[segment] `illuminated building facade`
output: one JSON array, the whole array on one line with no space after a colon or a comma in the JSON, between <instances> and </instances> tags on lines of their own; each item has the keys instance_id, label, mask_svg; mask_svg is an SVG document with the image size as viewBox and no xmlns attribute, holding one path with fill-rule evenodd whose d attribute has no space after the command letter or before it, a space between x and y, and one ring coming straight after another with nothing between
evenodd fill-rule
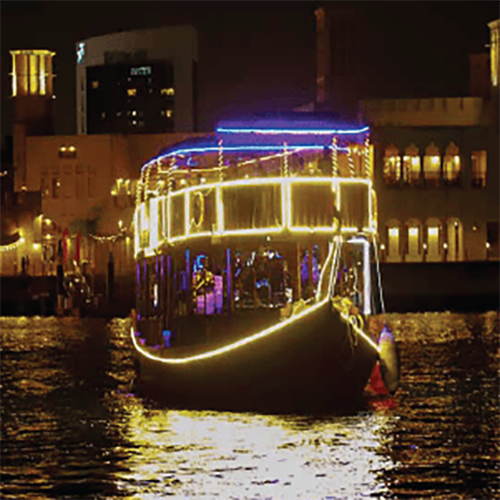
<instances>
[{"instance_id":1,"label":"illuminated building facade","mask_svg":"<svg viewBox=\"0 0 500 500\"><path fill-rule=\"evenodd\" d=\"M133 263L133 245L131 227L135 201L136 183L139 176L139 166L166 146L191 136L192 134L131 135L90 135L26 137L26 162L28 166L25 183L26 189L16 193L8 204L17 206L37 194L41 197L39 212L32 217L32 223L25 218L20 222L14 217L2 233L9 237L0 246L8 245L23 236L24 240L15 247L6 247L2 256L1 275L12 274L20 269L22 257L29 256L32 274L54 274L59 240L65 237L67 252L65 269L72 270L78 234L82 235L80 243L80 262L88 262L90 268L97 274L105 273L109 252L113 252L116 272L120 274L129 272ZM1 220L6 219L9 212L5 211Z\"/></svg>"},{"instance_id":2,"label":"illuminated building facade","mask_svg":"<svg viewBox=\"0 0 500 500\"><path fill-rule=\"evenodd\" d=\"M197 32L190 26L173 27L117 33L96 37L76 43L77 70L77 134L118 134L190 132L197 130Z\"/></svg>"},{"instance_id":3,"label":"illuminated building facade","mask_svg":"<svg viewBox=\"0 0 500 500\"><path fill-rule=\"evenodd\" d=\"M484 97L484 85L475 84L480 79L471 81L473 90L478 88L483 97L369 100L360 102L360 116L372 126L375 149L375 183L379 204L379 227L384 259L389 262L426 262L495 260L499 258L499 188L500 184L498 87L494 69L498 67L498 46L494 44L495 35L498 41L498 21L489 24L491 30L490 59L497 62L491 64L491 87ZM481 70L485 58L481 57L480 65L476 57L470 62Z\"/></svg>"}]
</instances>

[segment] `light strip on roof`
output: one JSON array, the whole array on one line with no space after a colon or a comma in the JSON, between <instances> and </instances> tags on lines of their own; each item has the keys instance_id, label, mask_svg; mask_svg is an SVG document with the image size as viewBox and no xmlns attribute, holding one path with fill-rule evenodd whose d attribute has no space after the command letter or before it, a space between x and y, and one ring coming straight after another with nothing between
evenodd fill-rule
<instances>
[{"instance_id":1,"label":"light strip on roof","mask_svg":"<svg viewBox=\"0 0 500 500\"><path fill-rule=\"evenodd\" d=\"M244 133L273 134L273 135L280 134L303 135L336 135L357 134L364 133L369 131L369 126L357 129L274 129L252 128L229 128L221 127L216 129L216 133L235 133L233 134Z\"/></svg>"}]
</instances>

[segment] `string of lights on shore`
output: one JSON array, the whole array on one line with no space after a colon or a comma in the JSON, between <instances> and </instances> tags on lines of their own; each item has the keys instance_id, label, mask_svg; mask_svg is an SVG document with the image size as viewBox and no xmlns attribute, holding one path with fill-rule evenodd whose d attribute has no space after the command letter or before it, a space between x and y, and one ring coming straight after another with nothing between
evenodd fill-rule
<instances>
[{"instance_id":1,"label":"string of lights on shore","mask_svg":"<svg viewBox=\"0 0 500 500\"><path fill-rule=\"evenodd\" d=\"M120 238L126 236L126 229L122 228L119 232L113 235L106 236L90 235L93 239L100 243L110 242L114 243L115 242Z\"/></svg>"},{"instance_id":2,"label":"string of lights on shore","mask_svg":"<svg viewBox=\"0 0 500 500\"><path fill-rule=\"evenodd\" d=\"M4 245L0 245L0 253L11 251L17 249L20 245L24 243L24 238L22 237L18 240L10 244Z\"/></svg>"}]
</instances>

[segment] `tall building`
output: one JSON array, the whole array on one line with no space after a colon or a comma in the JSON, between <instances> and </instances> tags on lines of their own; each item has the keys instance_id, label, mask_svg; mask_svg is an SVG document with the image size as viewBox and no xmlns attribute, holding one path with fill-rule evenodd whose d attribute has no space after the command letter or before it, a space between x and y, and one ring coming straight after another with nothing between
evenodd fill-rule
<instances>
[{"instance_id":1,"label":"tall building","mask_svg":"<svg viewBox=\"0 0 500 500\"><path fill-rule=\"evenodd\" d=\"M188 132L197 131L197 35L195 29L189 25L163 28L122 32L91 38L77 43L76 49L77 65L77 134L143 133L150 134L157 133Z\"/></svg>"}]
</instances>

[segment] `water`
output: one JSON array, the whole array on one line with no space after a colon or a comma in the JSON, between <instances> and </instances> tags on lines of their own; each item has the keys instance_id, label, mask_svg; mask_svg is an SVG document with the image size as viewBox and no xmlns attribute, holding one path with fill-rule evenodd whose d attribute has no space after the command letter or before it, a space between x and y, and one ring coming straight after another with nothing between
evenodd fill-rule
<instances>
[{"instance_id":1,"label":"water","mask_svg":"<svg viewBox=\"0 0 500 500\"><path fill-rule=\"evenodd\" d=\"M499 314L493 312L481 315L427 314L389 315L388 319L398 341L402 374L401 387L393 399L371 401L358 411L342 415L271 415L169 410L130 392L133 371L128 320L101 321L70 318L2 318L0 322L2 346L1 379L1 498L135 499L184 498L354 499L359 498L499 498Z\"/></svg>"}]
</instances>

